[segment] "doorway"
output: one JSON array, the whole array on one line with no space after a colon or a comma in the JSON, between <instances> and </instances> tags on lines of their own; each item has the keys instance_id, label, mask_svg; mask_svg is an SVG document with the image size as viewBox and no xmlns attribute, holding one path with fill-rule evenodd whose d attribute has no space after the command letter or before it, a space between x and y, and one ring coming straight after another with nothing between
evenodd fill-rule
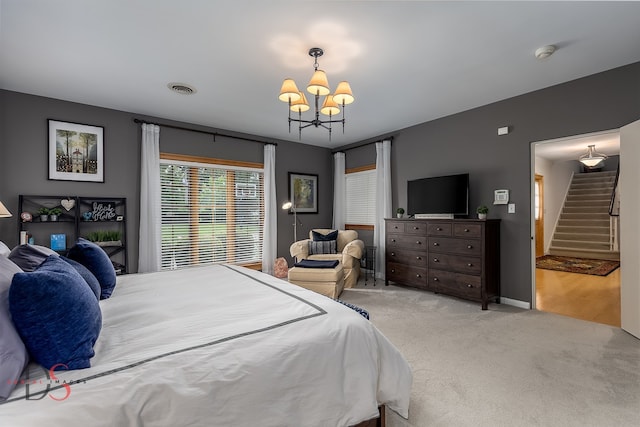
<instances>
[{"instance_id":1,"label":"doorway","mask_svg":"<svg viewBox=\"0 0 640 427\"><path fill-rule=\"evenodd\" d=\"M531 209L533 246L532 308L564 315L571 317L620 327L620 268L605 276L596 276L560 271L546 270L535 268L536 258L551 252L555 229L563 209L573 175L583 172L583 167L577 159L586 152L587 146L595 144L597 152L605 152L611 159L605 167L617 169L620 151L619 130L609 131L532 143Z\"/></svg>"}]
</instances>

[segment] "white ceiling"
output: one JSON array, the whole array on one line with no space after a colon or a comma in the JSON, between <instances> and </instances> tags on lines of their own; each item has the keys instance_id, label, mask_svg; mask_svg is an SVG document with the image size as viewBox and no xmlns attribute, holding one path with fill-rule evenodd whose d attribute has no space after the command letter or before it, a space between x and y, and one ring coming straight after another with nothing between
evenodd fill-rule
<instances>
[{"instance_id":1,"label":"white ceiling","mask_svg":"<svg viewBox=\"0 0 640 427\"><path fill-rule=\"evenodd\" d=\"M283 77L293 77L302 89L314 70L307 50L317 45L326 51L318 62L328 75L332 89L341 79L350 81L357 102L347 107L346 133L336 128L329 143L327 131L313 128L303 130L302 142L331 148L371 138L451 114L627 64L640 61L640 2L439 2L419 1L189 0L0 0L0 88L280 139L298 141L297 128L288 134L286 105L276 99ZM180 95L167 90L168 82L188 83L198 89L195 95ZM546 44L558 45L557 53L543 61L535 60L533 51Z\"/></svg>"}]
</instances>

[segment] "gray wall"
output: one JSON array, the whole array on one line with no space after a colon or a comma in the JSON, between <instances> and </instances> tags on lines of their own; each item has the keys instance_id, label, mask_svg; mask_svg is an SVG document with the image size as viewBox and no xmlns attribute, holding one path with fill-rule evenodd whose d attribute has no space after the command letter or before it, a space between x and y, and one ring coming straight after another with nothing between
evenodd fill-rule
<instances>
[{"instance_id":1,"label":"gray wall","mask_svg":"<svg viewBox=\"0 0 640 427\"><path fill-rule=\"evenodd\" d=\"M127 231L129 246L129 271L136 272L138 255L140 142L141 136L140 126L132 121L134 117L152 121L237 135L237 133L173 122L153 117L9 91L0 91L0 199L15 216L0 220L0 239L11 247L18 242L18 194L105 197L127 197ZM104 127L105 155L105 183L90 183L48 180L47 161L48 118ZM318 174L319 214L298 215L304 226L298 227L298 236L305 236L313 227L330 227L332 219L333 187L333 168L330 150L310 145L269 140L278 144L276 151L276 180L278 207L288 198L288 171ZM263 144L219 137L213 143L213 137L205 134L165 128L160 131L161 151L234 160L263 162ZM278 208L278 255L290 259L288 249L293 240L293 217ZM249 138L260 139L254 135Z\"/></svg>"},{"instance_id":2,"label":"gray wall","mask_svg":"<svg viewBox=\"0 0 640 427\"><path fill-rule=\"evenodd\" d=\"M530 216L531 142L618 128L640 118L640 62L509 99L401 130L394 134L392 146L392 175L393 209L407 206L407 180L431 176L461 173L470 173L470 208L473 212L480 203L490 206L489 218L501 218L501 262L502 296L531 303L531 220ZM510 189L510 202L516 203L516 214L506 214L506 206L492 206L494 189ZM359 166L359 158L370 160L373 144L360 148L346 151L347 167ZM497 127L510 126L510 134L503 136L497 136Z\"/></svg>"}]
</instances>

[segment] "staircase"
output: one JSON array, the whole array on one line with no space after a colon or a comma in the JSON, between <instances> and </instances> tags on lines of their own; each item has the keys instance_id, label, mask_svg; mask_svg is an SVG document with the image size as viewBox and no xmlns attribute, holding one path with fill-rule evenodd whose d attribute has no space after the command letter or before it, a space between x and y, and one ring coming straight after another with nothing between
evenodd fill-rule
<instances>
[{"instance_id":1,"label":"staircase","mask_svg":"<svg viewBox=\"0 0 640 427\"><path fill-rule=\"evenodd\" d=\"M549 254L554 255L588 258L618 260L620 256L619 251L611 251L610 246L610 225L609 208L616 175L615 171L574 174L549 250Z\"/></svg>"}]
</instances>

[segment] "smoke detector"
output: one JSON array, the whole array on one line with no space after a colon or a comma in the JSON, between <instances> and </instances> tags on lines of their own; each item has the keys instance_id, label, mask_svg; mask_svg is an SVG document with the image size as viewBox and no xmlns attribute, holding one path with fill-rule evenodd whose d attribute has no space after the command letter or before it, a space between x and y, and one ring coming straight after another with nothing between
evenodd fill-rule
<instances>
[{"instance_id":1,"label":"smoke detector","mask_svg":"<svg viewBox=\"0 0 640 427\"><path fill-rule=\"evenodd\" d=\"M556 50L556 46L552 45L547 45L537 49L535 52L535 57L540 60L545 59L552 55Z\"/></svg>"},{"instance_id":2,"label":"smoke detector","mask_svg":"<svg viewBox=\"0 0 640 427\"><path fill-rule=\"evenodd\" d=\"M184 95L189 95L193 94L197 92L195 88L187 84L183 83L172 82L167 84L167 87L171 90L177 93Z\"/></svg>"}]
</instances>

